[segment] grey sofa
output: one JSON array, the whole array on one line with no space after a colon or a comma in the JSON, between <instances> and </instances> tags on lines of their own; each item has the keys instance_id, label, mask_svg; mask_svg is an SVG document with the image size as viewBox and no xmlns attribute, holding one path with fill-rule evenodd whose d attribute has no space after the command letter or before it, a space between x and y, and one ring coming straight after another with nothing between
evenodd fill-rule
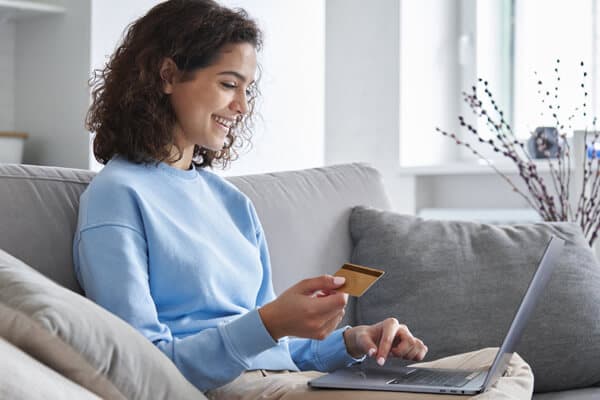
<instances>
[{"instance_id":1,"label":"grey sofa","mask_svg":"<svg viewBox=\"0 0 600 400\"><path fill-rule=\"evenodd\" d=\"M333 272L342 264L350 260L353 246L349 231L349 217L353 206L363 205L385 210L391 208L380 175L375 169L363 164L350 164L306 170L234 177L228 179L253 200L265 230L272 260L274 283L277 293L303 278ZM83 294L72 272L71 242L76 223L79 196L94 176L92 172L72 169L5 164L0 166L0 248L26 263L54 281L76 293ZM560 392L537 394L533 397L538 400L568 399L573 400L600 399L600 388L591 387ZM12 362L22 350L4 344L0 349L0 371L12 369ZM356 305L352 300L347 309L346 323L360 323L355 313ZM37 359L26 359L26 367L34 371L45 367ZM44 398L60 398L59 394L48 393ZM4 374L0 374L0 388L2 387ZM146 340L140 335L139 341Z\"/></svg>"}]
</instances>

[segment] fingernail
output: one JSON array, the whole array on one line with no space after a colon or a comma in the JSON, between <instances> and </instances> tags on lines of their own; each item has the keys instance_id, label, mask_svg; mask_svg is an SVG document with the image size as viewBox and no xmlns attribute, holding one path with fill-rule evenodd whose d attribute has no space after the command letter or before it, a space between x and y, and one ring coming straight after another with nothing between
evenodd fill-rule
<instances>
[{"instance_id":1,"label":"fingernail","mask_svg":"<svg viewBox=\"0 0 600 400\"><path fill-rule=\"evenodd\" d=\"M371 357L375 354L376 350L377 349L371 348L368 352L368 356Z\"/></svg>"},{"instance_id":2,"label":"fingernail","mask_svg":"<svg viewBox=\"0 0 600 400\"><path fill-rule=\"evenodd\" d=\"M345 281L345 277L338 276L334 276L333 283L336 285L340 285L344 283Z\"/></svg>"},{"instance_id":3,"label":"fingernail","mask_svg":"<svg viewBox=\"0 0 600 400\"><path fill-rule=\"evenodd\" d=\"M383 366L385 362L385 361L384 357L379 357L377 360L378 365Z\"/></svg>"}]
</instances>

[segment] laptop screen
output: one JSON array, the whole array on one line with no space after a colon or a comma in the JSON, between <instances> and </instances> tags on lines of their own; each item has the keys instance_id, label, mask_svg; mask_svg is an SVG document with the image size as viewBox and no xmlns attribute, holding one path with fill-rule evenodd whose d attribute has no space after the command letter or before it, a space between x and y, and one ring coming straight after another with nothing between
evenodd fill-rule
<instances>
[{"instance_id":1,"label":"laptop screen","mask_svg":"<svg viewBox=\"0 0 600 400\"><path fill-rule=\"evenodd\" d=\"M485 390L500 377L504 372L514 352L525 327L542 293L549 281L559 255L564 244L564 240L553 236L547 245L527 290L513 319L507 334L489 370L483 385Z\"/></svg>"}]
</instances>

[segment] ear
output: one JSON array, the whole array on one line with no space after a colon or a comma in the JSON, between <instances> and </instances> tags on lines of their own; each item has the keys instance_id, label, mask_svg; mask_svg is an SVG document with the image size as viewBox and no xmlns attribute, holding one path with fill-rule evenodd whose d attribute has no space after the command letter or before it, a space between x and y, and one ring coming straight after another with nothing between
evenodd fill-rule
<instances>
[{"instance_id":1,"label":"ear","mask_svg":"<svg viewBox=\"0 0 600 400\"><path fill-rule=\"evenodd\" d=\"M174 84L177 82L179 70L177 66L174 61L170 58L164 58L159 71L161 79L163 83L163 92L166 94L172 94Z\"/></svg>"}]
</instances>

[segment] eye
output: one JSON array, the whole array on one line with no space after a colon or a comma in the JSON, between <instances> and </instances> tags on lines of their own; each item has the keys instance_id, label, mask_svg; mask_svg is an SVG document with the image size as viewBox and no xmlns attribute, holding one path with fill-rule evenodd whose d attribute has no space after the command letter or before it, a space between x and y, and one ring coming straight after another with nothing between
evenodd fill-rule
<instances>
[{"instance_id":1,"label":"eye","mask_svg":"<svg viewBox=\"0 0 600 400\"><path fill-rule=\"evenodd\" d=\"M235 83L231 82L221 82L221 85L226 88L229 89L234 89L238 86Z\"/></svg>"},{"instance_id":2,"label":"eye","mask_svg":"<svg viewBox=\"0 0 600 400\"><path fill-rule=\"evenodd\" d=\"M222 82L220 83L224 88L229 89L234 89L238 88L238 86L236 82ZM247 97L252 97L255 93L255 89L254 85L253 85L246 87L245 93Z\"/></svg>"}]
</instances>

